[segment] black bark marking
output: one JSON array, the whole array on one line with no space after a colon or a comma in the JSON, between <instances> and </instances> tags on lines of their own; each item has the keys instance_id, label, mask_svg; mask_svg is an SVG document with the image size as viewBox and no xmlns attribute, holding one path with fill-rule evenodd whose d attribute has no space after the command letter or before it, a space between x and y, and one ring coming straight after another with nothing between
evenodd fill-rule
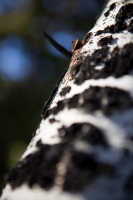
<instances>
[{"instance_id":1,"label":"black bark marking","mask_svg":"<svg viewBox=\"0 0 133 200\"><path fill-rule=\"evenodd\" d=\"M68 93L70 92L71 88L70 86L66 86L68 87L64 87L60 93L60 96L64 96Z\"/></svg>"},{"instance_id":2,"label":"black bark marking","mask_svg":"<svg viewBox=\"0 0 133 200\"><path fill-rule=\"evenodd\" d=\"M126 92L120 89L111 87L107 87L101 88L97 86L93 87L89 87L91 88L85 90L83 93L74 95L74 96L68 99L64 100L58 102L56 107L53 108L48 110L45 115L44 118L49 116L52 114L56 115L57 113L61 111L66 107L69 109L75 108L84 110L84 112L91 113L89 112L94 112L97 110L101 110L105 115L109 115L115 112L122 112L127 109L132 107L133 105L133 101L129 94L129 93ZM83 101L81 102L80 100L82 97Z\"/></svg>"},{"instance_id":3,"label":"black bark marking","mask_svg":"<svg viewBox=\"0 0 133 200\"><path fill-rule=\"evenodd\" d=\"M32 137L35 137L36 133L35 131L33 134L32 132Z\"/></svg>"},{"instance_id":4,"label":"black bark marking","mask_svg":"<svg viewBox=\"0 0 133 200\"><path fill-rule=\"evenodd\" d=\"M127 27L127 30L132 33L133 33L133 19L132 19Z\"/></svg>"},{"instance_id":5,"label":"black bark marking","mask_svg":"<svg viewBox=\"0 0 133 200\"><path fill-rule=\"evenodd\" d=\"M132 3L128 3L130 4L127 4L121 7L121 8L116 16L116 25L119 27L119 31L121 31L125 29L126 29L126 25L125 20L130 19L133 15L133 4Z\"/></svg>"},{"instance_id":6,"label":"black bark marking","mask_svg":"<svg viewBox=\"0 0 133 200\"><path fill-rule=\"evenodd\" d=\"M124 20L131 19L129 18L133 17L133 4L132 3L128 3L130 4L127 4L121 7L117 15L116 16L116 22L120 22L120 23L124 21Z\"/></svg>"},{"instance_id":7,"label":"black bark marking","mask_svg":"<svg viewBox=\"0 0 133 200\"><path fill-rule=\"evenodd\" d=\"M108 54L109 48L110 47L104 47L104 48L96 50L91 56L87 56L82 64L74 67L73 66L70 72L71 74L71 78L74 79L75 84L81 85L79 84L83 83L86 80L88 79L95 78L95 76L98 76L98 73L96 69L95 71L95 66L98 65L99 65L106 62Z\"/></svg>"},{"instance_id":8,"label":"black bark marking","mask_svg":"<svg viewBox=\"0 0 133 200\"><path fill-rule=\"evenodd\" d=\"M104 12L105 17L108 17L110 13L110 11L114 10L115 6L116 8L116 3L112 3L109 8L109 9L105 14Z\"/></svg>"},{"instance_id":9,"label":"black bark marking","mask_svg":"<svg viewBox=\"0 0 133 200\"><path fill-rule=\"evenodd\" d=\"M51 109L46 110L46 112L41 116L45 119L51 115L52 114L57 114L64 109L67 102L67 100L62 100L64 101L58 101L57 106Z\"/></svg>"},{"instance_id":10,"label":"black bark marking","mask_svg":"<svg viewBox=\"0 0 133 200\"><path fill-rule=\"evenodd\" d=\"M98 46L102 46L106 45L111 44L113 37L112 39L112 35L110 36L109 36L102 38L98 41Z\"/></svg>"},{"instance_id":11,"label":"black bark marking","mask_svg":"<svg viewBox=\"0 0 133 200\"><path fill-rule=\"evenodd\" d=\"M109 9L105 14L104 12L105 17L108 17L110 12Z\"/></svg>"},{"instance_id":12,"label":"black bark marking","mask_svg":"<svg viewBox=\"0 0 133 200\"><path fill-rule=\"evenodd\" d=\"M63 186L63 190L66 191L76 191L83 188L90 180L91 182L93 178L97 176L99 169L99 165L95 159L94 158L94 157L86 153L79 152L73 151L71 157L71 159L67 167L67 171L65 175L65 181Z\"/></svg>"},{"instance_id":13,"label":"black bark marking","mask_svg":"<svg viewBox=\"0 0 133 200\"><path fill-rule=\"evenodd\" d=\"M50 118L49 121L50 123L59 122L59 121L54 118Z\"/></svg>"},{"instance_id":14,"label":"black bark marking","mask_svg":"<svg viewBox=\"0 0 133 200\"><path fill-rule=\"evenodd\" d=\"M97 50L90 56L87 56L82 64L74 67L71 70L71 78L74 79L74 83L78 85L82 84L85 80L92 79L106 78L110 76L112 76L116 78L118 78L131 73L133 69L133 43L128 43L130 44L126 44L122 49L117 47L114 49L110 55L110 58L108 58L108 47ZM103 69L99 70L98 70L94 67L98 65L103 65Z\"/></svg>"},{"instance_id":15,"label":"black bark marking","mask_svg":"<svg viewBox=\"0 0 133 200\"><path fill-rule=\"evenodd\" d=\"M41 140L37 142L38 151L34 153L29 155L21 161L20 160L8 175L7 174L6 180L12 187L13 189L20 186L24 183L26 183L31 187L32 187L36 184L40 185L41 187L45 189L49 189L53 186L56 173L56 166L57 164L61 158L62 154L62 150L64 147L64 145L62 144L58 144L51 146L47 144L42 144Z\"/></svg>"},{"instance_id":16,"label":"black bark marking","mask_svg":"<svg viewBox=\"0 0 133 200\"><path fill-rule=\"evenodd\" d=\"M84 141L84 140L92 144L96 145L100 145L104 148L108 147L106 140L102 132L92 125L88 123L73 124L69 127L62 127L59 131L59 135L63 141L61 143L53 145L43 144L41 140L38 141L36 145L39 150L29 155L22 160L18 162L6 178L7 183L9 183L12 187L12 189L19 187L24 183L28 184L28 186L32 188L36 184L43 188L43 189L48 190L55 185L54 181L57 174L57 164L61 161L63 154L67 151L71 156L66 167L66 173L64 177L64 183L61 188L66 191L76 191L83 188L87 182L88 183L101 174L108 176L112 176L114 171L114 167L102 162L97 161L94 155L91 155L88 151L88 153L81 152L75 149L73 145L75 139L78 139Z\"/></svg>"},{"instance_id":17,"label":"black bark marking","mask_svg":"<svg viewBox=\"0 0 133 200\"><path fill-rule=\"evenodd\" d=\"M84 101L82 105L80 106L85 110L89 112L92 111L101 110L104 114L108 115L113 113L114 112L120 112L125 110L133 106L133 102L132 99L128 93L122 90L115 88L108 87L102 88L95 86L97 87L91 87L83 92L83 97Z\"/></svg>"},{"instance_id":18,"label":"black bark marking","mask_svg":"<svg viewBox=\"0 0 133 200\"><path fill-rule=\"evenodd\" d=\"M114 10L115 6L116 8L116 3L112 3L110 6L110 11Z\"/></svg>"},{"instance_id":19,"label":"black bark marking","mask_svg":"<svg viewBox=\"0 0 133 200\"><path fill-rule=\"evenodd\" d=\"M116 171L114 166L107 163L101 163L97 161L95 156L88 153L79 152L74 150L72 150L71 154L71 158L67 166L67 171L64 178L65 182L64 180L63 190L68 192L73 192L81 190L87 184L92 183L94 179L99 177L98 176L102 175L107 176L111 178L111 177L116 175Z\"/></svg>"},{"instance_id":20,"label":"black bark marking","mask_svg":"<svg viewBox=\"0 0 133 200\"><path fill-rule=\"evenodd\" d=\"M116 88L104 87L106 88L94 87L90 87L90 88L84 91L81 95L84 100L84 101L81 105L80 103L80 107L89 112L93 111L100 110L107 115L113 113L114 111L118 112L122 111L132 106L133 106L133 102L129 94L122 90ZM71 105L70 103L70 107L71 109Z\"/></svg>"},{"instance_id":21,"label":"black bark marking","mask_svg":"<svg viewBox=\"0 0 133 200\"><path fill-rule=\"evenodd\" d=\"M95 146L95 145L99 145L103 147L103 148L107 148L109 147L105 137L104 138L104 134L99 129L92 125L88 123L77 123L73 124L69 127L67 127L63 126L63 127L59 129L59 135L64 141L71 142L76 139L79 139L87 142Z\"/></svg>"},{"instance_id":22,"label":"black bark marking","mask_svg":"<svg viewBox=\"0 0 133 200\"><path fill-rule=\"evenodd\" d=\"M98 36L104 33L114 33L115 31L114 32L115 26L116 25L110 25L112 26L108 26L103 30L98 30L95 34L95 36Z\"/></svg>"},{"instance_id":23,"label":"black bark marking","mask_svg":"<svg viewBox=\"0 0 133 200\"><path fill-rule=\"evenodd\" d=\"M128 23L127 25L126 20L131 18L132 16L133 18L133 4L131 3L128 4L127 4L123 6L122 6L117 14L115 19L116 23L114 25L108 26L103 30L100 30L95 33L96 37L97 36L104 33L118 33L124 30L127 30L130 32L131 31L132 32L132 27L131 29L130 31L130 28L128 29ZM130 24L131 28L132 26L132 24Z\"/></svg>"}]
</instances>

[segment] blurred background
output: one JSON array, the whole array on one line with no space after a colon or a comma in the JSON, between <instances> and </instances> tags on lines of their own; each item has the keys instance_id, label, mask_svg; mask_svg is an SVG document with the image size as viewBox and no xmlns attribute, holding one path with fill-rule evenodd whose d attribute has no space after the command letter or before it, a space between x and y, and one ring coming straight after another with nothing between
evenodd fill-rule
<instances>
[{"instance_id":1,"label":"blurred background","mask_svg":"<svg viewBox=\"0 0 133 200\"><path fill-rule=\"evenodd\" d=\"M41 119L40 115L44 104L52 90L55 84L66 67L69 66L70 59L65 57L52 47L50 43L43 37L42 30L43 29L53 37L57 41L71 51L72 41L78 38L82 39L85 35L93 26L98 16L102 9L105 0L0 0L0 188L3 188L5 184L4 177L11 169L20 158L27 146Z\"/></svg>"}]
</instances>

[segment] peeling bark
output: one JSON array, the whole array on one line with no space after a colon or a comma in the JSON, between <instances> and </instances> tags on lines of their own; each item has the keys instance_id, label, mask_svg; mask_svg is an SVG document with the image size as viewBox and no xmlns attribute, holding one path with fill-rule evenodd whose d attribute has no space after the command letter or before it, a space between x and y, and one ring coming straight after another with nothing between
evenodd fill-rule
<instances>
[{"instance_id":1,"label":"peeling bark","mask_svg":"<svg viewBox=\"0 0 133 200\"><path fill-rule=\"evenodd\" d=\"M84 43L80 41L83 45L75 46L68 71L65 74L49 104L42 112L42 120L36 132L23 156L6 178L7 184L1 196L1 200L42 200L46 199L51 200L55 199L64 200L133 200L133 0L110 0L104 10L93 29L84 38Z\"/></svg>"}]
</instances>

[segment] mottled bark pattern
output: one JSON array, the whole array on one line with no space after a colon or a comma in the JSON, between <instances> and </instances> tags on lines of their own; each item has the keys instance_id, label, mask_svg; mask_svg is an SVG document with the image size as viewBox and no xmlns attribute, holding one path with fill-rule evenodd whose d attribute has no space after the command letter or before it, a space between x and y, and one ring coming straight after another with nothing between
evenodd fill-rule
<instances>
[{"instance_id":1,"label":"mottled bark pattern","mask_svg":"<svg viewBox=\"0 0 133 200\"><path fill-rule=\"evenodd\" d=\"M74 44L70 66L57 88L48 105L43 109L42 114L43 118L27 149L21 159L6 177L7 184L2 194L1 200L52 200L56 199L63 200L133 200L133 0L110 0L104 10L101 16L92 30L85 36L84 40Z\"/></svg>"}]
</instances>

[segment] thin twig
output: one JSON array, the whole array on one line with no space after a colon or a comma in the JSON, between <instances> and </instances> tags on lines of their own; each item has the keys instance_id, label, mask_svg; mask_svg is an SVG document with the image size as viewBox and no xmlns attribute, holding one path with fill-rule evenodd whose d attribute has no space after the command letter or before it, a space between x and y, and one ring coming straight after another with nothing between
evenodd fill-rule
<instances>
[{"instance_id":1,"label":"thin twig","mask_svg":"<svg viewBox=\"0 0 133 200\"><path fill-rule=\"evenodd\" d=\"M48 34L43 30L42 29L43 34L55 48L60 52L67 57L71 58L72 54L73 53L69 51L64 47L58 43Z\"/></svg>"}]
</instances>

